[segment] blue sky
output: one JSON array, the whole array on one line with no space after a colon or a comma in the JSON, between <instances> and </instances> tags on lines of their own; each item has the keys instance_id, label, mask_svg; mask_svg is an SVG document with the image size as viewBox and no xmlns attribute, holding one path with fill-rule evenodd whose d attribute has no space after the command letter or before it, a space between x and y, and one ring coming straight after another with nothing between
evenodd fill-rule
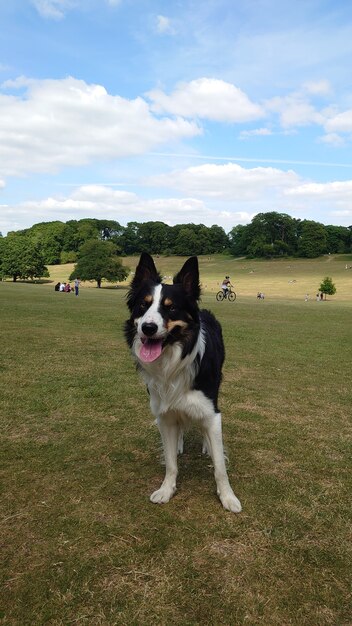
<instances>
[{"instance_id":1,"label":"blue sky","mask_svg":"<svg viewBox=\"0 0 352 626\"><path fill-rule=\"evenodd\" d=\"M190 222L222 225L227 232L235 225L248 223L257 212L275 210L299 218L346 226L352 225L352 3L346 0L244 0L240 3L230 0L24 0L0 1L0 231L4 234L43 221L78 219L89 217L115 219L124 225L131 221L161 220L170 224Z\"/></svg>"}]
</instances>

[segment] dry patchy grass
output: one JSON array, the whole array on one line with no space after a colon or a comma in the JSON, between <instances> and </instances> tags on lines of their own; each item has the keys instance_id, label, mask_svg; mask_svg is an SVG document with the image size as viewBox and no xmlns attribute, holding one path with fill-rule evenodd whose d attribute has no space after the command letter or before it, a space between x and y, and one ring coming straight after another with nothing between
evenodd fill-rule
<instances>
[{"instance_id":1,"label":"dry patchy grass","mask_svg":"<svg viewBox=\"0 0 352 626\"><path fill-rule=\"evenodd\" d=\"M350 622L350 405L351 301L319 303L274 299L258 303L252 298L241 298L233 305L216 303L211 293L204 294L204 305L212 308L223 324L227 355L221 399L230 478L245 508L239 516L224 512L216 497L210 460L200 455L200 436L193 428L187 435L185 454L180 460L179 492L167 506L153 506L147 498L162 478L159 438L149 412L147 394L137 378L122 337L121 326L126 314L123 289L83 289L78 299L43 286L5 283L0 284L1 310L1 397L3 494L0 532L3 550L1 623L8 626L49 624L53 626L140 624L307 626L347 626ZM220 264L213 271L221 277L224 267Z\"/></svg>"}]
</instances>

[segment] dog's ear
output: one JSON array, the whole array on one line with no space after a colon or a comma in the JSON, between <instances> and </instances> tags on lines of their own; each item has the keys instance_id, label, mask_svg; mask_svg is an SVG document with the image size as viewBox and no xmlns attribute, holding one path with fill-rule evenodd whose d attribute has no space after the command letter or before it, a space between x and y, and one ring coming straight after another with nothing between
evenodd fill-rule
<instances>
[{"instance_id":1,"label":"dog's ear","mask_svg":"<svg viewBox=\"0 0 352 626\"><path fill-rule=\"evenodd\" d=\"M188 295L192 295L197 301L200 296L199 273L198 260L195 255L187 260L179 272L174 278L173 281L174 284L181 284Z\"/></svg>"},{"instance_id":2,"label":"dog's ear","mask_svg":"<svg viewBox=\"0 0 352 626\"><path fill-rule=\"evenodd\" d=\"M154 282L161 283L161 277L156 268L153 259L148 253L144 252L141 255L141 256L135 272L135 275L132 282L132 286L135 287L145 280L153 280Z\"/></svg>"}]
</instances>

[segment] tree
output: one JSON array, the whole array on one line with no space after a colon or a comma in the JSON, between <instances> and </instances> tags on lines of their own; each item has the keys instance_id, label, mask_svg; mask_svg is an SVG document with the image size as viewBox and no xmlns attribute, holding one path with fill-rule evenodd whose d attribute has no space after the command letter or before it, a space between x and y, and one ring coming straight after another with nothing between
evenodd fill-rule
<instances>
[{"instance_id":1,"label":"tree","mask_svg":"<svg viewBox=\"0 0 352 626\"><path fill-rule=\"evenodd\" d=\"M201 243L191 224L188 224L183 227L181 227L179 231L175 241L173 253L180 256L197 255L202 253Z\"/></svg>"},{"instance_id":2,"label":"tree","mask_svg":"<svg viewBox=\"0 0 352 626\"><path fill-rule=\"evenodd\" d=\"M300 225L299 232L298 255L302 257L313 258L320 256L326 252L327 248L327 237L326 230L323 224L310 220L303 220Z\"/></svg>"},{"instance_id":3,"label":"tree","mask_svg":"<svg viewBox=\"0 0 352 626\"><path fill-rule=\"evenodd\" d=\"M335 285L332 281L331 277L325 277L320 286L319 289L325 296L325 301L326 299L326 295L333 295L336 293L336 289Z\"/></svg>"},{"instance_id":4,"label":"tree","mask_svg":"<svg viewBox=\"0 0 352 626\"><path fill-rule=\"evenodd\" d=\"M101 287L102 280L107 280L111 282L118 282L123 280L129 275L129 269L123 266L121 262L116 255L117 248L112 242L93 239L86 242L80 247L78 254L78 260L68 280L79 278L82 280L95 280L97 283L97 287Z\"/></svg>"},{"instance_id":5,"label":"tree","mask_svg":"<svg viewBox=\"0 0 352 626\"><path fill-rule=\"evenodd\" d=\"M136 253L141 252L140 246L139 225L137 222L129 222L121 235L115 240L117 244L126 255L131 255Z\"/></svg>"},{"instance_id":6,"label":"tree","mask_svg":"<svg viewBox=\"0 0 352 626\"><path fill-rule=\"evenodd\" d=\"M346 253L350 252L351 248L351 231L346 227L329 225L325 227L327 236L327 253Z\"/></svg>"},{"instance_id":7,"label":"tree","mask_svg":"<svg viewBox=\"0 0 352 626\"><path fill-rule=\"evenodd\" d=\"M210 253L221 252L229 247L229 238L225 232L223 228L217 225L212 225L208 231L208 236L210 248Z\"/></svg>"},{"instance_id":8,"label":"tree","mask_svg":"<svg viewBox=\"0 0 352 626\"><path fill-rule=\"evenodd\" d=\"M239 225L232 229L229 236L230 240L230 251L234 256L247 255L257 257L280 256L294 254L297 248L299 221L284 213L270 212L266 213L259 213L252 219L251 223L245 226Z\"/></svg>"},{"instance_id":9,"label":"tree","mask_svg":"<svg viewBox=\"0 0 352 626\"><path fill-rule=\"evenodd\" d=\"M169 234L171 227L164 223L159 221L140 223L139 226L138 233L141 250L149 253L150 254L158 254L162 253L169 248Z\"/></svg>"},{"instance_id":10,"label":"tree","mask_svg":"<svg viewBox=\"0 0 352 626\"><path fill-rule=\"evenodd\" d=\"M112 240L122 234L124 229L118 222L114 220L97 220L97 224L100 234L100 238L103 240Z\"/></svg>"},{"instance_id":11,"label":"tree","mask_svg":"<svg viewBox=\"0 0 352 626\"><path fill-rule=\"evenodd\" d=\"M242 225L238 225L233 227L229 234L230 244L230 253L234 256L242 256L248 254L248 247L250 244L250 232L247 226Z\"/></svg>"},{"instance_id":12,"label":"tree","mask_svg":"<svg viewBox=\"0 0 352 626\"><path fill-rule=\"evenodd\" d=\"M44 262L43 256L38 245L33 244L31 240L26 235L13 233L5 237L1 252L2 257L1 268L1 272L3 276L11 276L14 282L19 279L47 277L49 274Z\"/></svg>"}]
</instances>

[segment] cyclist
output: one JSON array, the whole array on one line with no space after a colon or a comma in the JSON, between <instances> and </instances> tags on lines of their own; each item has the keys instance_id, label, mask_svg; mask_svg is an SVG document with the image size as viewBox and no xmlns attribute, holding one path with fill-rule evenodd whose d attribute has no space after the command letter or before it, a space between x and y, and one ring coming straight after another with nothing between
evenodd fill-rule
<instances>
[{"instance_id":1,"label":"cyclist","mask_svg":"<svg viewBox=\"0 0 352 626\"><path fill-rule=\"evenodd\" d=\"M230 278L229 276L225 276L225 278L223 279L221 287L224 293L224 297L226 298L228 293L229 292L231 287L233 287L233 285L231 283Z\"/></svg>"}]
</instances>

